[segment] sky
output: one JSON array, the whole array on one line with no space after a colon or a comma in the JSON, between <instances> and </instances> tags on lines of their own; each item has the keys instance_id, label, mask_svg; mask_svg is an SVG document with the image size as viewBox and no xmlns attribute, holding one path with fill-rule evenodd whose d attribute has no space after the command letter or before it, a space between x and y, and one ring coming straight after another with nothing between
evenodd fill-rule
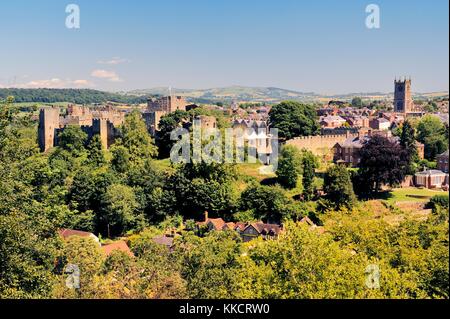
<instances>
[{"instance_id":1,"label":"sky","mask_svg":"<svg viewBox=\"0 0 450 319\"><path fill-rule=\"evenodd\" d=\"M449 91L449 0L317 0L313 1L299 0L93 0L2 0L0 4L0 87L20 87L24 88L47 87L76 87L115 91L164 87L201 89L237 85L257 87L266 86L326 94L361 92L392 92L394 77L411 75L413 92ZM66 28L66 6L70 4L77 4L80 10L80 29ZM368 29L366 25L366 5L377 4L380 10L380 27Z\"/></svg>"}]
</instances>

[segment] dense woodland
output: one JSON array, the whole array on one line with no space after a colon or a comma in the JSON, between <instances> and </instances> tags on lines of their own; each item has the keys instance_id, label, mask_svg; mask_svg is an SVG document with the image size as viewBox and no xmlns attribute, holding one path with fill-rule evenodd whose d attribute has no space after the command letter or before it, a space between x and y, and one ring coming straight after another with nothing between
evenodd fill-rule
<instances>
[{"instance_id":1,"label":"dense woodland","mask_svg":"<svg viewBox=\"0 0 450 319\"><path fill-rule=\"evenodd\" d=\"M79 104L89 104L111 102L130 104L135 104L146 103L149 96L139 96L119 94L89 89L28 89L0 88L0 99L5 99L10 96L14 96L15 102L20 103L26 102L47 103L65 102Z\"/></svg>"},{"instance_id":2,"label":"dense woodland","mask_svg":"<svg viewBox=\"0 0 450 319\"><path fill-rule=\"evenodd\" d=\"M324 164L311 153L286 147L282 151L276 176L267 182L248 175L233 164L204 163L171 165L159 154L157 145L163 145L166 134L159 135L156 142L149 135L139 112L129 113L121 130L121 138L107 151L102 150L100 140L94 136L90 141L79 127L68 127L59 137L60 145L44 155L38 151L36 125L29 117L20 115L10 99L0 102L0 298L449 298L448 196L438 196L430 201L431 215L424 219L414 218L385 202L372 200L382 184L397 185L406 174L420 165L412 145L416 138L427 141L429 160L440 146L433 134L448 140L444 127L438 127L439 133L429 130L431 125L404 125L399 132L402 142L394 146L388 139L374 138L365 146L360 169L355 173L341 166L328 165L323 172L322 187L326 196L318 195L318 168ZM256 240L246 243L233 231L212 232L200 235L193 228L193 220L202 220L204 211L228 221L269 221L283 224L284 230L277 240ZM110 239L126 237L135 257L116 251L106 258L92 239L75 237L63 242L56 233L61 227L94 232L106 242ZM288 104L294 110L280 127L286 131L285 135L315 132L317 124L301 115L312 111L300 103ZM81 289L67 289L63 269L69 263L78 264L81 274ZM151 241L155 235L164 233L170 227L179 232L172 251ZM375 289L366 286L368 265L377 265L380 270L380 287ZM166 133L190 114L178 113L163 118L163 127ZM307 215L325 231L319 232L298 221ZM272 114L272 123L283 122L283 114Z\"/></svg>"}]
</instances>

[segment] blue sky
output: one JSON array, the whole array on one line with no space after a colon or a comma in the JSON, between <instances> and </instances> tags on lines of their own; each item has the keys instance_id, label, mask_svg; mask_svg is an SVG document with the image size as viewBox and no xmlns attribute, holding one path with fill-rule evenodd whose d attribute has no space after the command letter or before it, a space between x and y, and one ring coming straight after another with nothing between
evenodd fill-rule
<instances>
[{"instance_id":1,"label":"blue sky","mask_svg":"<svg viewBox=\"0 0 450 319\"><path fill-rule=\"evenodd\" d=\"M87 87L110 90L126 90L165 86L181 88L207 88L234 85L259 86L272 86L308 92L333 93L392 91L394 76L405 75L413 77L413 91L424 92L448 90L449 83L448 0L368 0L319 0L311 1L289 0L170 0L161 1L121 0L15 0L0 2L0 87ZM66 29L66 17L65 6L71 3L79 4L81 14L81 29ZM379 4L380 10L381 26L378 30L365 28L366 6L371 3Z\"/></svg>"}]
</instances>

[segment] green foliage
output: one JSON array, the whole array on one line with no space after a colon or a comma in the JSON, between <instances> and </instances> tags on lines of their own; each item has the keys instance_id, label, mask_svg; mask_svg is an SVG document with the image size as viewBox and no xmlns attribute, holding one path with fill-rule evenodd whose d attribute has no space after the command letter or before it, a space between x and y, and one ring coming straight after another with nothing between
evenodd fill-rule
<instances>
[{"instance_id":1,"label":"green foliage","mask_svg":"<svg viewBox=\"0 0 450 319\"><path fill-rule=\"evenodd\" d=\"M317 120L317 116L315 108L313 105L302 104L294 101L286 101L272 107L272 108L269 114L270 117L269 122L271 128L277 128L279 137L285 139L289 139L300 136L318 135L320 126Z\"/></svg>"},{"instance_id":2,"label":"green foliage","mask_svg":"<svg viewBox=\"0 0 450 319\"><path fill-rule=\"evenodd\" d=\"M101 141L101 139L99 135L94 135L87 146L88 154L87 162L95 167L98 167L103 165L106 164L106 160L104 154L103 147Z\"/></svg>"},{"instance_id":3,"label":"green foliage","mask_svg":"<svg viewBox=\"0 0 450 319\"><path fill-rule=\"evenodd\" d=\"M396 142L382 136L376 135L362 145L360 153L359 173L357 177L356 189L363 194L372 194L379 191L383 184L387 184L393 186L402 182L409 166L406 160L405 150Z\"/></svg>"},{"instance_id":4,"label":"green foliage","mask_svg":"<svg viewBox=\"0 0 450 319\"><path fill-rule=\"evenodd\" d=\"M240 271L238 261L241 249L239 244L240 240L237 234L231 231L223 232L212 232L203 238L190 241L184 238L183 247L189 246L189 248L182 252L182 259L181 263L183 266L181 272L187 283L187 288L190 298L226 298L235 295L236 283L236 273Z\"/></svg>"},{"instance_id":5,"label":"green foliage","mask_svg":"<svg viewBox=\"0 0 450 319\"><path fill-rule=\"evenodd\" d=\"M432 209L433 209L433 212L438 212L436 211L440 208L445 209L448 211L449 207L449 198L448 194L446 195L436 195L431 198L427 206Z\"/></svg>"},{"instance_id":6,"label":"green foliage","mask_svg":"<svg viewBox=\"0 0 450 319\"><path fill-rule=\"evenodd\" d=\"M127 149L130 156L130 162L135 165L141 164L147 160L153 158L157 153L157 149L153 142L153 141L147 130L145 123L140 112L138 111L134 111L125 117L125 122L122 127L122 139L116 143L123 146Z\"/></svg>"},{"instance_id":7,"label":"green foliage","mask_svg":"<svg viewBox=\"0 0 450 319\"><path fill-rule=\"evenodd\" d=\"M144 218L142 214L138 212L138 204L133 189L128 186L120 184L112 184L107 190L102 199L102 213L100 218L106 226L106 232L109 237L122 234L129 229L138 229L143 227Z\"/></svg>"},{"instance_id":8,"label":"green foliage","mask_svg":"<svg viewBox=\"0 0 450 319\"><path fill-rule=\"evenodd\" d=\"M189 163L180 165L177 169L175 173L170 176L164 188L166 195L172 198L174 205L172 205L173 213L179 213L188 218L198 219L202 215L204 211L208 211L218 216L229 218L236 209L237 203L237 195L233 183L237 176L234 165L202 162L200 163Z\"/></svg>"},{"instance_id":9,"label":"green foliage","mask_svg":"<svg viewBox=\"0 0 450 319\"><path fill-rule=\"evenodd\" d=\"M293 202L287 196L285 191L279 186L266 186L255 184L253 184L241 193L241 202L240 206L241 210L249 210L253 211L255 217L258 219L275 223L280 223L284 217L291 215L294 209Z\"/></svg>"},{"instance_id":10,"label":"green foliage","mask_svg":"<svg viewBox=\"0 0 450 319\"><path fill-rule=\"evenodd\" d=\"M364 106L363 103L362 99L359 97L354 97L351 102L351 105L356 108L362 108Z\"/></svg>"},{"instance_id":11,"label":"green foliage","mask_svg":"<svg viewBox=\"0 0 450 319\"><path fill-rule=\"evenodd\" d=\"M110 151L112 155L111 166L115 171L119 173L123 173L127 172L130 168L130 155L128 150L125 146L115 144L111 147Z\"/></svg>"},{"instance_id":12,"label":"green foliage","mask_svg":"<svg viewBox=\"0 0 450 319\"><path fill-rule=\"evenodd\" d=\"M85 146L87 141L87 134L78 126L71 125L66 127L65 127L63 131L59 133L58 138L60 148L69 152L73 155L78 156L81 152L85 150Z\"/></svg>"},{"instance_id":13,"label":"green foliage","mask_svg":"<svg viewBox=\"0 0 450 319\"><path fill-rule=\"evenodd\" d=\"M332 205L335 209L339 209L344 207L348 209L352 209L356 201L350 174L344 166L336 165L329 167L325 174L323 189L325 193L325 197Z\"/></svg>"},{"instance_id":14,"label":"green foliage","mask_svg":"<svg viewBox=\"0 0 450 319\"><path fill-rule=\"evenodd\" d=\"M170 155L170 151L175 142L171 140L170 136L172 131L182 126L182 122L190 118L189 112L178 110L168 114L161 117L159 124L159 130L156 137L156 143L158 147L159 153L160 158L168 158Z\"/></svg>"},{"instance_id":15,"label":"green foliage","mask_svg":"<svg viewBox=\"0 0 450 319\"><path fill-rule=\"evenodd\" d=\"M311 200L314 194L315 188L314 182L315 174L315 169L318 168L318 160L315 155L308 151L302 151L302 175L303 195L306 200Z\"/></svg>"},{"instance_id":16,"label":"green foliage","mask_svg":"<svg viewBox=\"0 0 450 319\"><path fill-rule=\"evenodd\" d=\"M400 144L405 151L405 159L407 162L407 169L406 174L410 174L410 175L415 173L415 167L414 163L419 161L418 151L416 145L415 134L415 130L409 121L405 121L402 126L400 138Z\"/></svg>"},{"instance_id":17,"label":"green foliage","mask_svg":"<svg viewBox=\"0 0 450 319\"><path fill-rule=\"evenodd\" d=\"M434 160L438 154L445 152L448 148L448 130L442 122L435 116L429 115L425 115L419 122L417 128L417 139L425 145L425 157L430 160Z\"/></svg>"},{"instance_id":18,"label":"green foliage","mask_svg":"<svg viewBox=\"0 0 450 319\"><path fill-rule=\"evenodd\" d=\"M58 242L54 236L49 221L43 216L39 217L37 214L33 216L17 211L6 213L3 209L0 213L0 298L47 298L51 297L51 292L54 279L52 272L54 266L53 264L57 254Z\"/></svg>"},{"instance_id":19,"label":"green foliage","mask_svg":"<svg viewBox=\"0 0 450 319\"><path fill-rule=\"evenodd\" d=\"M111 102L134 104L146 103L148 96L135 96L119 94L88 89L47 89L43 88L37 89L17 89L13 88L9 89L0 88L0 100L9 96L14 96L16 102L20 103L25 102L38 102L45 103L66 102L80 104L100 103Z\"/></svg>"},{"instance_id":20,"label":"green foliage","mask_svg":"<svg viewBox=\"0 0 450 319\"><path fill-rule=\"evenodd\" d=\"M302 166L301 165L302 160L300 152L295 147L291 146L284 146L281 150L276 173L278 182L285 188L291 189L296 187L298 178L301 173Z\"/></svg>"}]
</instances>

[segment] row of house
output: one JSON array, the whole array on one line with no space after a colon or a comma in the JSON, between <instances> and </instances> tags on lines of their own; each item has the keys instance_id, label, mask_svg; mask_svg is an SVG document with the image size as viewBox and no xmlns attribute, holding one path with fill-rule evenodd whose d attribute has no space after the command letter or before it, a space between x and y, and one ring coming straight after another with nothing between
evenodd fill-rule
<instances>
[{"instance_id":1,"label":"row of house","mask_svg":"<svg viewBox=\"0 0 450 319\"><path fill-rule=\"evenodd\" d=\"M383 112L385 113L379 113L378 116L369 116L356 114L346 115L332 115L328 114L320 117L319 122L322 129L335 129L343 127L360 128L370 128L376 130L388 130L393 127L399 125L404 122L404 117L398 114Z\"/></svg>"},{"instance_id":2,"label":"row of house","mask_svg":"<svg viewBox=\"0 0 450 319\"><path fill-rule=\"evenodd\" d=\"M273 239L277 238L283 228L279 225L275 224L269 224L261 222L244 223L240 222L226 222L221 218L208 218L208 214L205 212L205 220L197 223L196 224L199 230L204 227L207 231L219 231L230 230L235 231L241 236L243 241L246 242L261 236L262 238L267 239Z\"/></svg>"},{"instance_id":3,"label":"row of house","mask_svg":"<svg viewBox=\"0 0 450 319\"><path fill-rule=\"evenodd\" d=\"M282 225L265 223L261 221L251 222L226 222L221 218L209 218L207 212L205 212L205 217L204 221L196 222L197 230L205 229L207 231L223 231L227 230L236 231L241 237L244 242L247 242L259 237L263 238L264 240L275 239L279 236L283 229ZM300 223L305 223L310 227L319 231L319 233L323 233L323 228L316 225L307 217L303 217L300 221Z\"/></svg>"}]
</instances>

